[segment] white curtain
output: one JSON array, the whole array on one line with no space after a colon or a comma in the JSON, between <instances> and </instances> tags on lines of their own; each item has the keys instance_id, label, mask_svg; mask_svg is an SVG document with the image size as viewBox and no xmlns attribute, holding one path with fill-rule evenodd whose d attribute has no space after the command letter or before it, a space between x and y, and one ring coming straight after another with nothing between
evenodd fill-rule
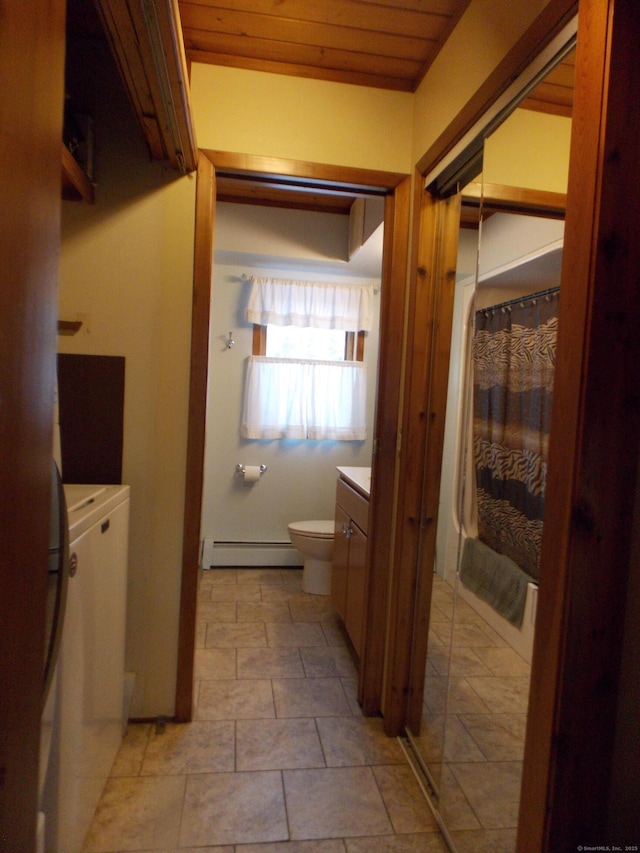
<instances>
[{"instance_id":1,"label":"white curtain","mask_svg":"<svg viewBox=\"0 0 640 853\"><path fill-rule=\"evenodd\" d=\"M273 279L269 278L254 278L246 314L248 322L263 325L276 325L326 329L336 329L353 332L370 330L372 322L373 290L371 286Z\"/></svg>"},{"instance_id":2,"label":"white curtain","mask_svg":"<svg viewBox=\"0 0 640 853\"><path fill-rule=\"evenodd\" d=\"M252 355L248 360L244 409L240 436L251 439L267 439L364 440L366 436L366 366L361 362L338 362L277 359Z\"/></svg>"}]
</instances>

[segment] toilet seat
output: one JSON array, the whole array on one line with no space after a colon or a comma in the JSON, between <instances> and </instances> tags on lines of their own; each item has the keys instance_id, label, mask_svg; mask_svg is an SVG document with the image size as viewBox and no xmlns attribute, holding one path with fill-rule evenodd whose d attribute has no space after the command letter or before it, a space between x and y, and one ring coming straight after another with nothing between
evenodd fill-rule
<instances>
[{"instance_id":1,"label":"toilet seat","mask_svg":"<svg viewBox=\"0 0 640 853\"><path fill-rule=\"evenodd\" d=\"M309 538L324 539L333 539L334 535L334 520L309 520L305 521L293 522L288 525L288 530L301 536L305 536Z\"/></svg>"}]
</instances>

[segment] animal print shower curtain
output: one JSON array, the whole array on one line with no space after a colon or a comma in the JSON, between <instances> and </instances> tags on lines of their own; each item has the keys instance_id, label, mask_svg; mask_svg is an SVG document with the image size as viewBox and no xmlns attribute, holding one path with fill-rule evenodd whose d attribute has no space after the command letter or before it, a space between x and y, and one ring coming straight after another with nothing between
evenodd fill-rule
<instances>
[{"instance_id":1,"label":"animal print shower curtain","mask_svg":"<svg viewBox=\"0 0 640 853\"><path fill-rule=\"evenodd\" d=\"M473 432L477 495L478 537L492 549L511 558L525 572L535 580L539 577L540 548L543 523L548 443L556 346L558 295L556 291L477 311L472 351L474 376L474 419Z\"/></svg>"}]
</instances>

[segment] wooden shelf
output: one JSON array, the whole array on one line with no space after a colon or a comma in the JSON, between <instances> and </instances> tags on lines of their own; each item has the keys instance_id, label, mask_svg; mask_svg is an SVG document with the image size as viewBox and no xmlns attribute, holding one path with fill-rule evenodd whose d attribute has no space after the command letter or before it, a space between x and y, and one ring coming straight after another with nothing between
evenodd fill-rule
<instances>
[{"instance_id":1,"label":"wooden shelf","mask_svg":"<svg viewBox=\"0 0 640 853\"><path fill-rule=\"evenodd\" d=\"M59 335L75 335L79 331L82 326L82 321L72 321L58 320L57 326L57 330Z\"/></svg>"},{"instance_id":2,"label":"wooden shelf","mask_svg":"<svg viewBox=\"0 0 640 853\"><path fill-rule=\"evenodd\" d=\"M94 187L88 178L65 145L61 142L62 162L62 198L66 200L83 201L91 204L94 203Z\"/></svg>"}]
</instances>

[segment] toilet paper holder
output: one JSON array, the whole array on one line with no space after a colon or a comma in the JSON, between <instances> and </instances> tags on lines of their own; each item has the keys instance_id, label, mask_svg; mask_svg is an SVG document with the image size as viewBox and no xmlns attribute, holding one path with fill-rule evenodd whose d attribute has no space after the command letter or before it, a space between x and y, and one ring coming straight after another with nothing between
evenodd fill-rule
<instances>
[{"instance_id":1,"label":"toilet paper holder","mask_svg":"<svg viewBox=\"0 0 640 853\"><path fill-rule=\"evenodd\" d=\"M238 474L245 475L245 467L242 463L238 463L235 468L235 472ZM267 467L264 463L259 466L260 474L266 473Z\"/></svg>"}]
</instances>

